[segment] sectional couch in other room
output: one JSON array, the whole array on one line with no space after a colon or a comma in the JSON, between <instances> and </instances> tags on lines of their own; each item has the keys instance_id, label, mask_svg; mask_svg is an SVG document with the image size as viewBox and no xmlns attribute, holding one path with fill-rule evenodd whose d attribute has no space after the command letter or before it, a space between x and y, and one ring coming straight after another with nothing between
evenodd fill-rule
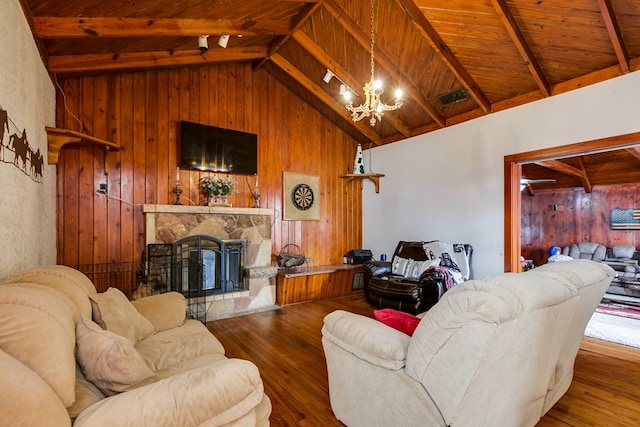
<instances>
[{"instance_id":1,"label":"sectional couch in other room","mask_svg":"<svg viewBox=\"0 0 640 427\"><path fill-rule=\"evenodd\" d=\"M411 336L376 319L342 311L335 311L325 316L322 337L328 371L330 403L336 417L349 427L404 426L534 426L567 390L572 380L575 359L586 325L614 276L614 272L609 266L589 260L573 260L566 262L548 264L524 273L505 273L461 283L452 288L428 311L416 317L421 318Z\"/></svg>"},{"instance_id":2,"label":"sectional couch in other room","mask_svg":"<svg viewBox=\"0 0 640 427\"><path fill-rule=\"evenodd\" d=\"M180 293L171 292L131 302L114 287L99 295L90 280L80 272L65 266L50 266L25 271L4 279L0 286L0 424L15 426L153 426L177 427L202 426L268 426L272 403L264 393L262 380L256 366L249 361L225 357L223 345L199 321L186 319L186 300Z\"/></svg>"}]
</instances>

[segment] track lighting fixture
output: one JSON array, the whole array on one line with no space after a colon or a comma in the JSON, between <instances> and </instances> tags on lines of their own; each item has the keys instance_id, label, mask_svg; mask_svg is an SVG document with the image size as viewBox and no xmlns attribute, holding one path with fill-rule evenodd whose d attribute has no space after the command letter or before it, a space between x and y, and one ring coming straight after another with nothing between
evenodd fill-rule
<instances>
[{"instance_id":1,"label":"track lighting fixture","mask_svg":"<svg viewBox=\"0 0 640 427\"><path fill-rule=\"evenodd\" d=\"M332 78L336 78L340 83L339 89L339 93L347 102L352 98L353 92L349 86L345 83L331 70L327 69L327 70L323 78L323 81L328 84Z\"/></svg>"},{"instance_id":2,"label":"track lighting fixture","mask_svg":"<svg viewBox=\"0 0 640 427\"><path fill-rule=\"evenodd\" d=\"M222 48L226 48L228 44L230 36L228 35L221 35L218 41L218 45L222 47Z\"/></svg>"},{"instance_id":3,"label":"track lighting fixture","mask_svg":"<svg viewBox=\"0 0 640 427\"><path fill-rule=\"evenodd\" d=\"M323 81L328 84L331 80L331 79L334 75L333 72L328 69L327 70L325 76L323 77Z\"/></svg>"},{"instance_id":4,"label":"track lighting fixture","mask_svg":"<svg viewBox=\"0 0 640 427\"><path fill-rule=\"evenodd\" d=\"M206 52L208 49L208 35L200 35L199 37L198 35L198 40L199 48L201 52Z\"/></svg>"}]
</instances>

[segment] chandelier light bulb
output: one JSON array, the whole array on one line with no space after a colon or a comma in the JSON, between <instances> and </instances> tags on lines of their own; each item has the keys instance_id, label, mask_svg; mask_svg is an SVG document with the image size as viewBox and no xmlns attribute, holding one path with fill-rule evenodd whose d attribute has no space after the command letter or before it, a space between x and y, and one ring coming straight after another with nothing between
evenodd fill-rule
<instances>
[{"instance_id":1,"label":"chandelier light bulb","mask_svg":"<svg viewBox=\"0 0 640 427\"><path fill-rule=\"evenodd\" d=\"M375 90L379 90L382 89L382 84L381 80L377 79L374 83L374 88Z\"/></svg>"},{"instance_id":2,"label":"chandelier light bulb","mask_svg":"<svg viewBox=\"0 0 640 427\"><path fill-rule=\"evenodd\" d=\"M401 99L403 97L403 93L402 89L398 88L397 88L395 92L395 95L396 99Z\"/></svg>"},{"instance_id":3,"label":"chandelier light bulb","mask_svg":"<svg viewBox=\"0 0 640 427\"><path fill-rule=\"evenodd\" d=\"M345 101L350 102L351 100L351 94L350 90L346 89L346 86L343 95L343 97Z\"/></svg>"}]
</instances>

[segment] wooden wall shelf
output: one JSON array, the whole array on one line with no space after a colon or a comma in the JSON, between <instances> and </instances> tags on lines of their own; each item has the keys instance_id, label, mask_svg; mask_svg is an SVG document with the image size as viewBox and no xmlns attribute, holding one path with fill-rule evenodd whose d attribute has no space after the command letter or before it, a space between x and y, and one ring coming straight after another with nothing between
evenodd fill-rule
<instances>
[{"instance_id":1,"label":"wooden wall shelf","mask_svg":"<svg viewBox=\"0 0 640 427\"><path fill-rule=\"evenodd\" d=\"M45 127L48 139L48 164L57 164L59 156L59 152L65 145L73 143L80 144L94 144L104 146L105 150L105 175L107 172L106 155L110 149L119 150L120 146L114 143L91 136L76 131L59 128Z\"/></svg>"},{"instance_id":2,"label":"wooden wall shelf","mask_svg":"<svg viewBox=\"0 0 640 427\"><path fill-rule=\"evenodd\" d=\"M384 174L373 173L369 174L349 174L341 175L340 177L348 180L349 182L354 179L369 179L374 182L375 186L375 192L379 194L379 182L380 178L385 176Z\"/></svg>"}]
</instances>

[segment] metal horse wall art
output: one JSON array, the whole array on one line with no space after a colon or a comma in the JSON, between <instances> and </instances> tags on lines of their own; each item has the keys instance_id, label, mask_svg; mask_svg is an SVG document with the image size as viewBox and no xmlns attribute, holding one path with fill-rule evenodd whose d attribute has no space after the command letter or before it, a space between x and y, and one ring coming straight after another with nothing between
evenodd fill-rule
<instances>
[{"instance_id":1,"label":"metal horse wall art","mask_svg":"<svg viewBox=\"0 0 640 427\"><path fill-rule=\"evenodd\" d=\"M43 175L44 159L39 148L34 151L30 146L25 128L20 134L16 126L10 119L6 110L0 107L0 161L7 164L12 164L36 182L42 182ZM11 134L10 124L17 130ZM5 144L5 136L8 137ZM13 153L13 158L11 159L11 153Z\"/></svg>"}]
</instances>

